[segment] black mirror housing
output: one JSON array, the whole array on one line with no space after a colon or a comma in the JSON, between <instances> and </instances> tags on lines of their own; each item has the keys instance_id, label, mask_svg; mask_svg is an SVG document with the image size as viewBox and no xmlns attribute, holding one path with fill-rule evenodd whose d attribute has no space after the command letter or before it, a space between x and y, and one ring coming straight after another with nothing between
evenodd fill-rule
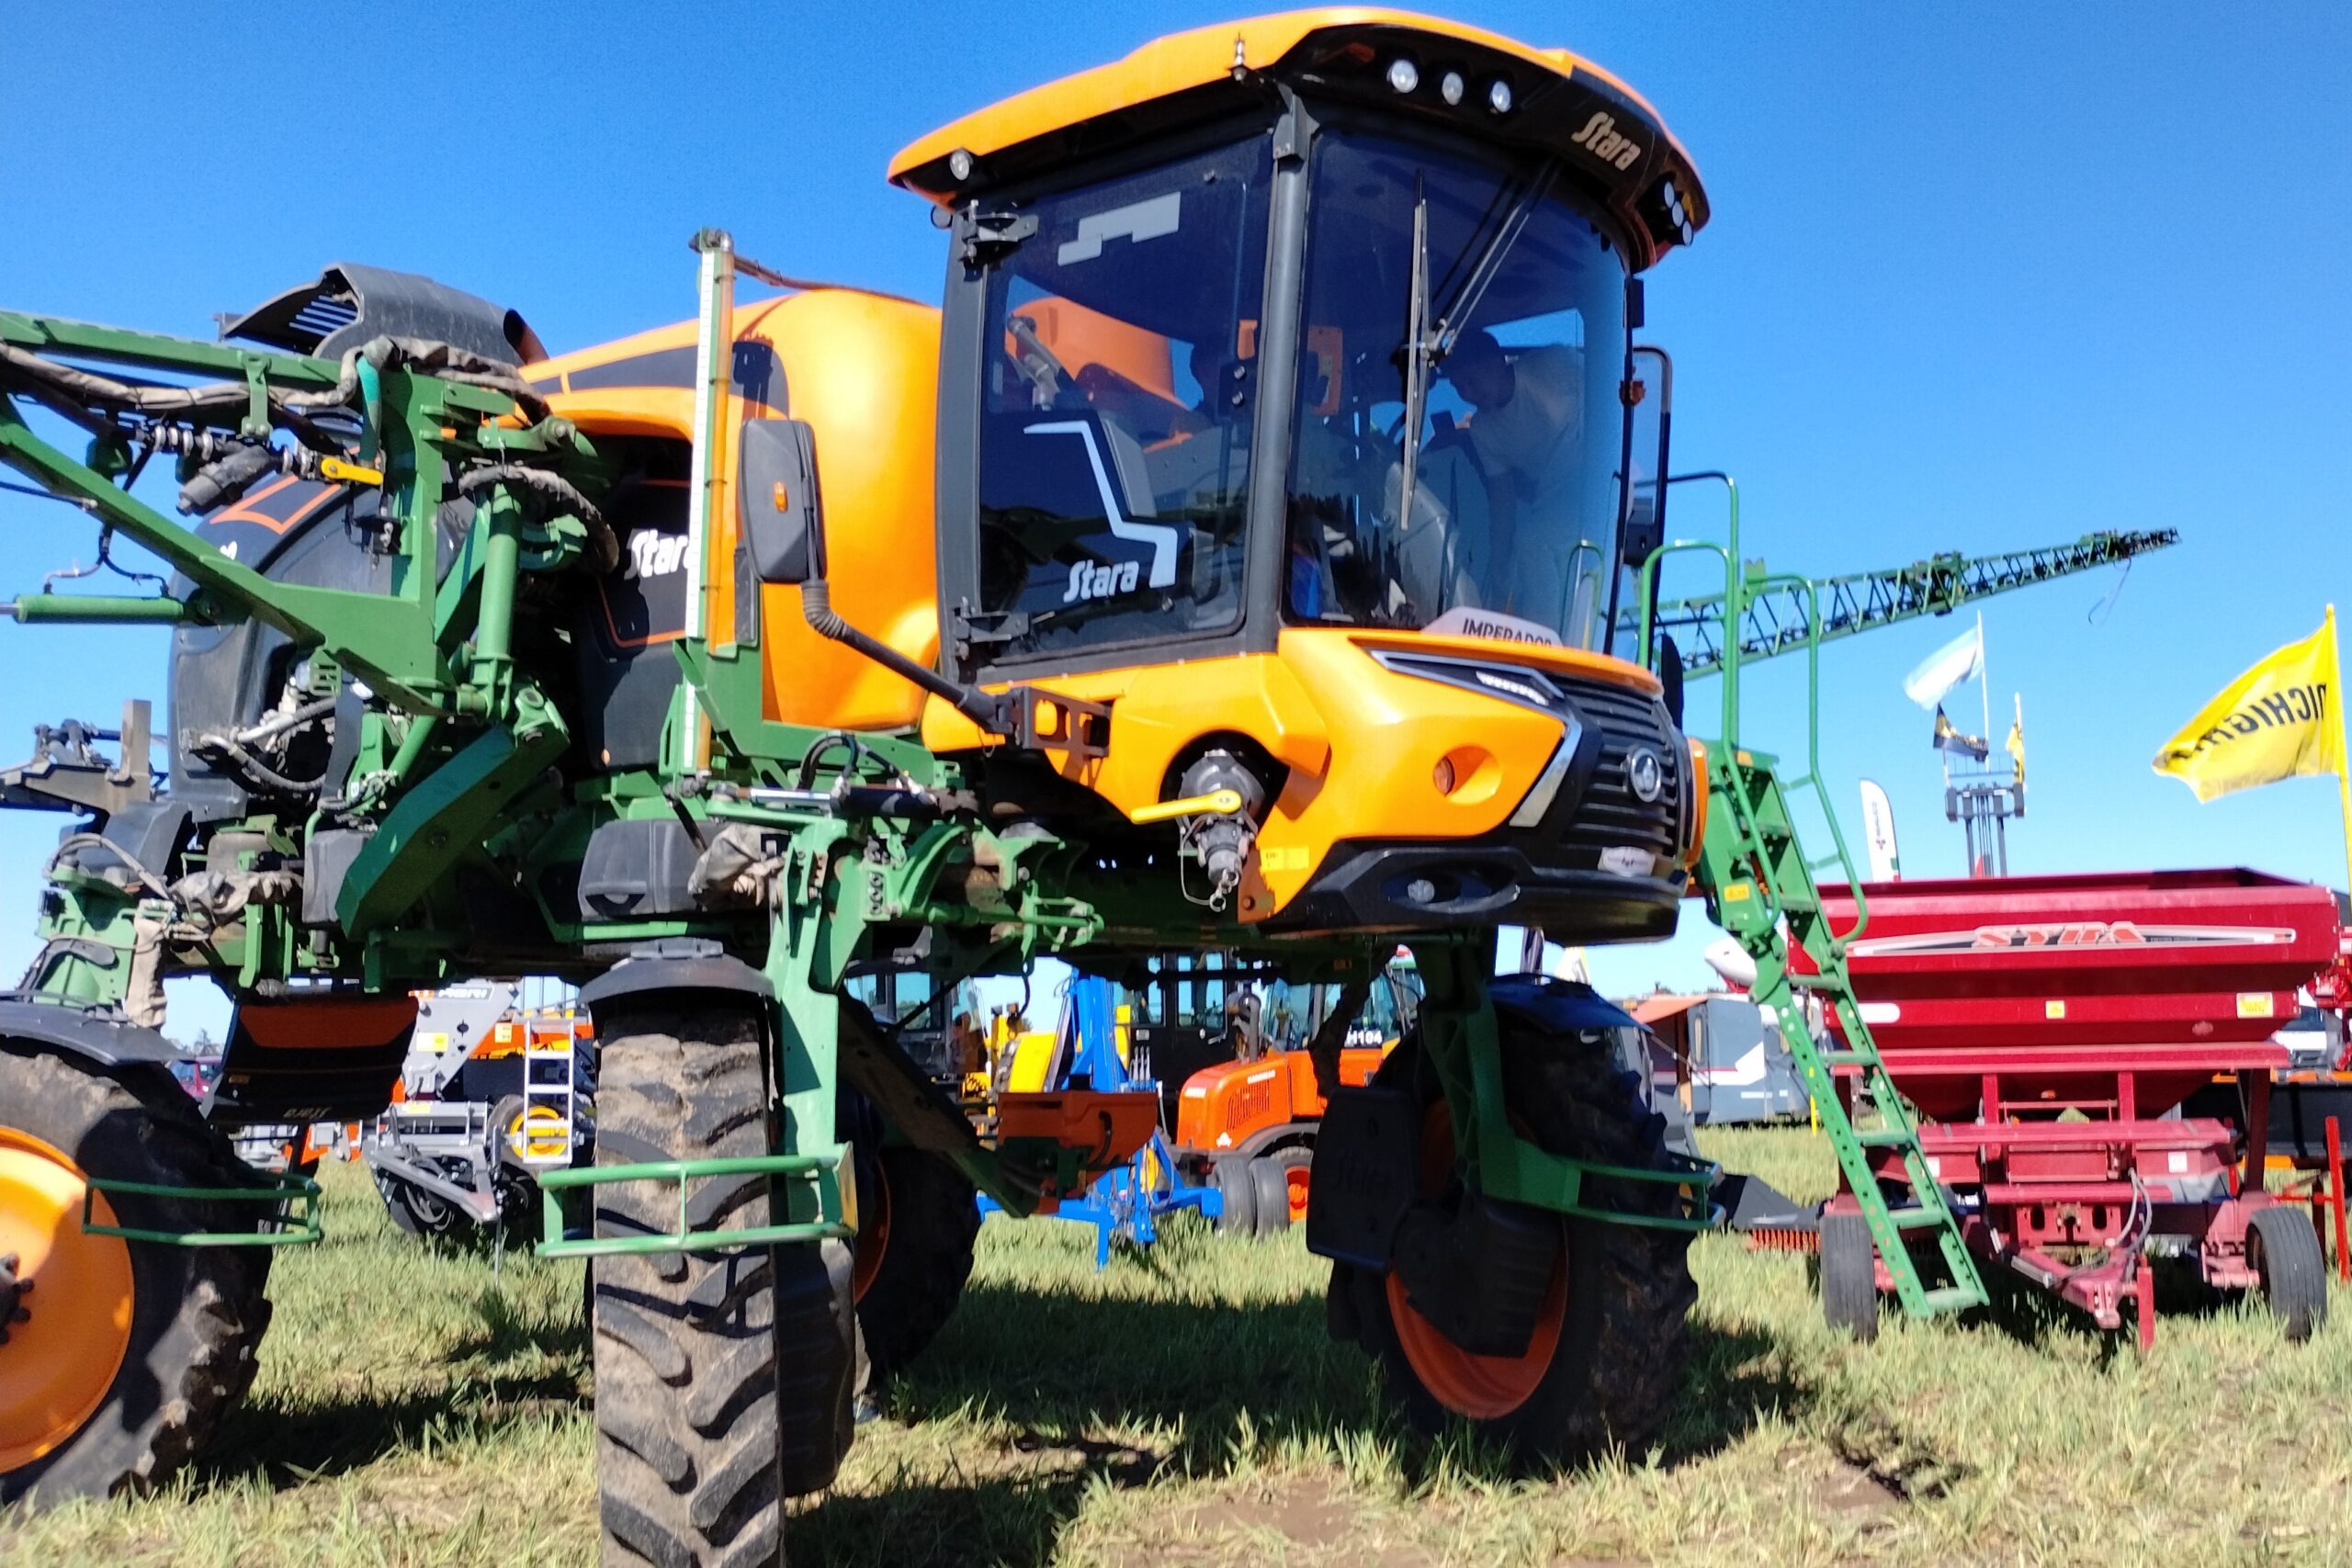
<instances>
[{"instance_id":1,"label":"black mirror housing","mask_svg":"<svg viewBox=\"0 0 2352 1568\"><path fill-rule=\"evenodd\" d=\"M741 424L739 444L737 498L740 548L758 581L770 584L803 584L823 576L825 567L821 505L812 428L804 422L787 419L750 420Z\"/></svg>"},{"instance_id":2,"label":"black mirror housing","mask_svg":"<svg viewBox=\"0 0 2352 1568\"><path fill-rule=\"evenodd\" d=\"M1670 721L1678 731L1683 729L1686 670L1678 647L1670 634L1659 638L1657 671L1661 683L1661 700L1668 711Z\"/></svg>"}]
</instances>

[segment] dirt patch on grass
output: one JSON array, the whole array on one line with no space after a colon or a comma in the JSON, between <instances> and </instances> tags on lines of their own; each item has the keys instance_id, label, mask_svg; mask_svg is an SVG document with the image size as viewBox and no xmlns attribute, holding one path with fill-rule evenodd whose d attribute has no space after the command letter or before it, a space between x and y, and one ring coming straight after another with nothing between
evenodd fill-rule
<instances>
[{"instance_id":1,"label":"dirt patch on grass","mask_svg":"<svg viewBox=\"0 0 2352 1568\"><path fill-rule=\"evenodd\" d=\"M1367 1506L1361 1500L1317 1481L1279 1485L1269 1495L1254 1492L1230 1495L1188 1512L1186 1533L1199 1537L1202 1553L1191 1561L1221 1563L1264 1560L1269 1547L1279 1554L1273 1561L1345 1562L1356 1568L1435 1568L1439 1559L1412 1541L1388 1539L1379 1529L1367 1530ZM1252 1551L1237 1557L1232 1549L1247 1545ZM1182 1549L1175 1560L1185 1561Z\"/></svg>"},{"instance_id":2,"label":"dirt patch on grass","mask_svg":"<svg viewBox=\"0 0 2352 1568\"><path fill-rule=\"evenodd\" d=\"M1871 1472L1839 1460L1828 1474L1815 1479L1808 1488L1809 1500L1825 1511L1855 1524L1891 1515L1905 1502L1900 1492Z\"/></svg>"}]
</instances>

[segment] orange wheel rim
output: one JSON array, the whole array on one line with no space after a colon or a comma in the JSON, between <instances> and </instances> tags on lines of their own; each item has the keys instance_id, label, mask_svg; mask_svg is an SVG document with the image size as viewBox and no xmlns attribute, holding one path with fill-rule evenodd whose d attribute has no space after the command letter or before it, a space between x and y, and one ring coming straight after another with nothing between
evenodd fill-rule
<instances>
[{"instance_id":1,"label":"orange wheel rim","mask_svg":"<svg viewBox=\"0 0 2352 1568\"><path fill-rule=\"evenodd\" d=\"M1310 1178L1308 1167L1295 1165L1285 1171L1286 1200L1290 1223L1295 1225L1303 1224L1306 1219L1310 1190Z\"/></svg>"},{"instance_id":2,"label":"orange wheel rim","mask_svg":"<svg viewBox=\"0 0 2352 1568\"><path fill-rule=\"evenodd\" d=\"M852 1280L854 1303L864 1299L879 1272L889 1246L890 1189L886 1167L877 1158L873 1165L876 1177L871 1215L862 1217L854 1245Z\"/></svg>"},{"instance_id":3,"label":"orange wheel rim","mask_svg":"<svg viewBox=\"0 0 2352 1568\"><path fill-rule=\"evenodd\" d=\"M0 1473L15 1471L56 1450L83 1427L104 1401L129 1350L133 1306L133 1275L129 1246L122 1238L87 1235L81 1224L87 1181L74 1161L46 1143L20 1131L0 1126L0 1256L16 1253L17 1274L36 1287L21 1302L31 1316L9 1327L7 1343L0 1346ZM112 1226L117 1217L102 1193L90 1197L93 1221Z\"/></svg>"},{"instance_id":4,"label":"orange wheel rim","mask_svg":"<svg viewBox=\"0 0 2352 1568\"><path fill-rule=\"evenodd\" d=\"M1475 1421L1493 1421L1510 1416L1531 1398L1551 1369L1564 1334L1567 1290L1566 1258L1565 1248L1555 1267L1526 1351L1517 1356L1482 1356L1462 1349L1412 1305L1401 1280L1392 1272L1385 1280L1390 1314L1401 1352L1422 1386L1443 1408ZM1433 1194L1450 1176L1455 1156L1451 1116L1441 1100L1425 1113L1421 1183L1424 1197Z\"/></svg>"}]
</instances>

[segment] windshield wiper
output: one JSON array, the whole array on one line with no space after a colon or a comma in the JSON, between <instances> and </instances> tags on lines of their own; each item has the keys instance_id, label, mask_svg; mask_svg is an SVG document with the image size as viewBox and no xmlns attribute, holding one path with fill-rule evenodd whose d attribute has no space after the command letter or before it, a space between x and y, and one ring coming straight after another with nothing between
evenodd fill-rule
<instances>
[{"instance_id":1,"label":"windshield wiper","mask_svg":"<svg viewBox=\"0 0 2352 1568\"><path fill-rule=\"evenodd\" d=\"M1409 525L1430 378L1452 351L1464 325L1476 311L1536 209L1549 194L1560 168L1557 161L1547 163L1510 209L1435 326L1429 325L1427 231L1428 204L1423 175L1417 175L1408 317L1405 403L1406 418L1401 462L1398 527Z\"/></svg>"},{"instance_id":2,"label":"windshield wiper","mask_svg":"<svg viewBox=\"0 0 2352 1568\"><path fill-rule=\"evenodd\" d=\"M1396 526L1400 535L1410 527L1429 377L1436 363L1425 330L1429 289L1427 231L1428 207L1424 175L1417 174L1409 272L1406 352L1405 424L1400 460L1400 491Z\"/></svg>"}]
</instances>

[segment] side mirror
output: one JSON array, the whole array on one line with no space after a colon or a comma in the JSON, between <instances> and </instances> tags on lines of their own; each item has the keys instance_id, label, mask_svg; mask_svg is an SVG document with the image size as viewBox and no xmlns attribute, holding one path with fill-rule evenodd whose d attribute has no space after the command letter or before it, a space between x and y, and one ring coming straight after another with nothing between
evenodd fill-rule
<instances>
[{"instance_id":1,"label":"side mirror","mask_svg":"<svg viewBox=\"0 0 2352 1568\"><path fill-rule=\"evenodd\" d=\"M1631 471L1627 487L1625 524L1622 534L1622 558L1627 570L1637 570L1664 542L1673 392L1673 366L1669 355L1662 349L1648 344L1632 347L1629 357L1636 372L1627 438Z\"/></svg>"},{"instance_id":2,"label":"side mirror","mask_svg":"<svg viewBox=\"0 0 2352 1568\"><path fill-rule=\"evenodd\" d=\"M1660 637L1657 663L1657 672L1662 687L1661 699L1677 731L1683 729L1684 708L1685 668L1678 647L1670 634Z\"/></svg>"},{"instance_id":3,"label":"side mirror","mask_svg":"<svg viewBox=\"0 0 2352 1568\"><path fill-rule=\"evenodd\" d=\"M825 570L821 501L811 428L804 422L786 418L747 421L741 427L737 491L740 548L760 583L803 584L822 577Z\"/></svg>"}]
</instances>

